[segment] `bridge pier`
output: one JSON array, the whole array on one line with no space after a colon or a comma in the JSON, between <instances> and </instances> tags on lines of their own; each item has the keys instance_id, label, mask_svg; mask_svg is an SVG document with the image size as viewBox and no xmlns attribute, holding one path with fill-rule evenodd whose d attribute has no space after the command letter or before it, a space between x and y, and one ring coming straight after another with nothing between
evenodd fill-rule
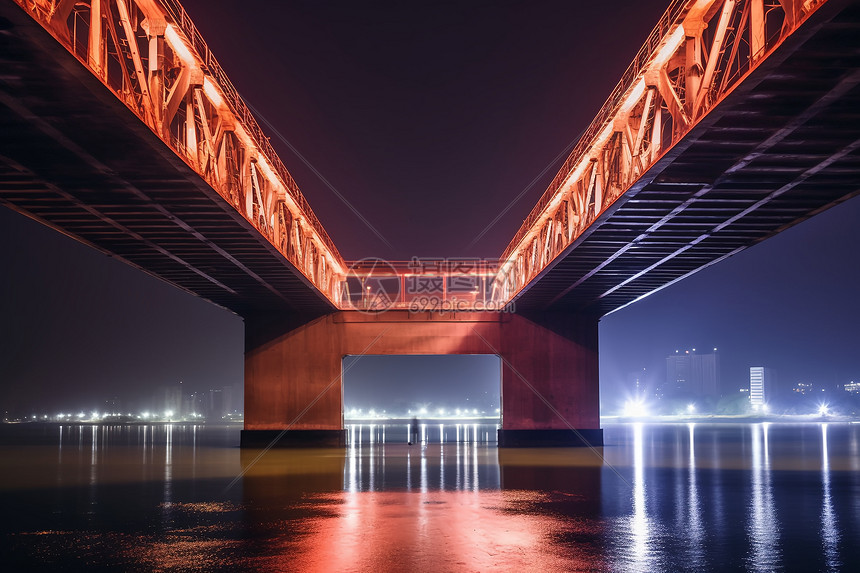
<instances>
[{"instance_id":1,"label":"bridge pier","mask_svg":"<svg viewBox=\"0 0 860 573\"><path fill-rule=\"evenodd\" d=\"M499 447L582 446L603 446L603 439L599 418L598 347L598 317L578 314L556 313L526 317L518 315L509 316L509 321L500 322L502 371L502 426L498 433Z\"/></svg>"},{"instance_id":2,"label":"bridge pier","mask_svg":"<svg viewBox=\"0 0 860 573\"><path fill-rule=\"evenodd\" d=\"M499 432L499 446L602 445L602 432L599 428L597 318L576 315L525 317L513 314L464 312L450 313L393 311L371 314L345 310L320 317L273 338L260 336L254 323L246 324L248 344L245 362L245 428L242 433L242 447L262 447L274 442L283 446L345 446L343 415L342 362L344 355L386 355L493 354L501 357L502 428Z\"/></svg>"}]
</instances>

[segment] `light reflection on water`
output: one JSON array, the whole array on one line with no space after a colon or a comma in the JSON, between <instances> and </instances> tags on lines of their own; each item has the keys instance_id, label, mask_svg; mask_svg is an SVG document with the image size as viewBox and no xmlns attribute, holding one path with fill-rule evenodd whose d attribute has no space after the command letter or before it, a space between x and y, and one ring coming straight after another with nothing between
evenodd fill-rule
<instances>
[{"instance_id":1,"label":"light reflection on water","mask_svg":"<svg viewBox=\"0 0 860 573\"><path fill-rule=\"evenodd\" d=\"M689 448L687 478L687 498L686 502L689 538L690 542L689 561L693 569L700 570L704 569L705 564L704 559L703 544L706 537L706 532L703 525L702 508L699 498L697 479L695 448L696 449L695 433L696 423L688 423L689 436L688 447Z\"/></svg>"},{"instance_id":2,"label":"light reflection on water","mask_svg":"<svg viewBox=\"0 0 860 573\"><path fill-rule=\"evenodd\" d=\"M653 528L649 522L646 506L646 487L644 473L645 464L644 457L643 430L641 423L635 423L633 427L634 456L633 461L633 491L632 514L629 521L630 534L632 538L632 554L628 560L634 571L651 571L656 570L653 560L655 553L651 547L650 536Z\"/></svg>"},{"instance_id":3,"label":"light reflection on water","mask_svg":"<svg viewBox=\"0 0 860 573\"><path fill-rule=\"evenodd\" d=\"M497 439L497 430L501 428L499 424L479 423L434 423L419 423L419 443L424 444L440 444L459 442L495 443ZM371 447L375 444L401 444L410 442L410 423L351 423L346 425L347 437L347 446L352 447Z\"/></svg>"},{"instance_id":4,"label":"light reflection on water","mask_svg":"<svg viewBox=\"0 0 860 573\"><path fill-rule=\"evenodd\" d=\"M823 497L821 515L821 535L826 568L827 571L836 571L840 569L839 549L840 533L831 493L831 481L827 434L829 425L824 422L821 426L821 434L822 444L821 448L822 462L822 483Z\"/></svg>"},{"instance_id":5,"label":"light reflection on water","mask_svg":"<svg viewBox=\"0 0 860 573\"><path fill-rule=\"evenodd\" d=\"M409 424L396 424L389 427L379 424L347 425L348 439L343 487L348 492L385 490L393 487L403 487L407 492L416 491L425 492L432 489L460 491L478 491L484 489L500 489L500 478L495 440L488 441L488 436L495 436L498 426L494 424L450 424L435 423L421 425L419 432L419 443L408 446ZM397 475L402 475L405 481L401 486L397 485Z\"/></svg>"},{"instance_id":6,"label":"light reflection on water","mask_svg":"<svg viewBox=\"0 0 860 573\"><path fill-rule=\"evenodd\" d=\"M750 491L748 533L752 546L751 552L747 559L748 569L755 571L772 571L779 565L781 558L779 545L781 525L776 514L772 489L768 437L769 423L751 425L752 477Z\"/></svg>"},{"instance_id":7,"label":"light reflection on water","mask_svg":"<svg viewBox=\"0 0 860 573\"><path fill-rule=\"evenodd\" d=\"M4 570L182 569L187 570L486 570L490 569L624 571L796 570L811 571L860 570L860 511L857 448L860 424L630 424L605 427L604 461L589 449L497 449L494 425L433 423L423 425L420 444L408 445L409 424L350 426L348 448L333 450L239 450L237 428L190 425L0 427L0 501L8 518L0 521Z\"/></svg>"}]
</instances>

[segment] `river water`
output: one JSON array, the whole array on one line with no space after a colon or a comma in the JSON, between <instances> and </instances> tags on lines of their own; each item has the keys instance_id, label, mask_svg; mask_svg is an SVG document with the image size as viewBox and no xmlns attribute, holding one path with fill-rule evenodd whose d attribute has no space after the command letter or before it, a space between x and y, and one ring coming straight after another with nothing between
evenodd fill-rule
<instances>
[{"instance_id":1,"label":"river water","mask_svg":"<svg viewBox=\"0 0 860 573\"><path fill-rule=\"evenodd\" d=\"M604 448L497 449L494 425L432 423L422 426L422 443L408 446L406 425L349 426L350 446L336 450L239 450L239 428L184 424L137 426L3 425L0 429L0 540L0 571L573 571L860 571L860 424L606 424Z\"/></svg>"}]
</instances>

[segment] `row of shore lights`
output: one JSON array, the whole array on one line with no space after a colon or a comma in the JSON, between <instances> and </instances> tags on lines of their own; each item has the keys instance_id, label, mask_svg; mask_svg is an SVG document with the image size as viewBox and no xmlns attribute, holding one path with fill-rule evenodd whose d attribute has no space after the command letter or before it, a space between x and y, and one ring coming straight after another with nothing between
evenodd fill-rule
<instances>
[{"instance_id":1,"label":"row of shore lights","mask_svg":"<svg viewBox=\"0 0 860 573\"><path fill-rule=\"evenodd\" d=\"M458 408L451 410L447 410L443 408L436 409L435 414L439 416L461 416L466 417L478 415L487 415L486 411L480 411L475 408L470 409L466 408ZM385 409L381 413L373 409L368 410L365 415L363 409L357 408L352 408L349 412L350 416L355 417L390 417ZM425 407L415 410L409 409L407 412L409 416L419 416L434 415ZM495 414L499 414L501 409L495 408Z\"/></svg>"},{"instance_id":2,"label":"row of shore lights","mask_svg":"<svg viewBox=\"0 0 860 573\"><path fill-rule=\"evenodd\" d=\"M71 414L60 413L53 417L58 420L85 420L96 421L106 418L124 416L131 418L132 417L143 420L153 420L162 419L169 420L174 417L175 412L171 410L167 410L161 414L146 412L136 415L129 413L101 413L97 411L93 411L88 415L84 412L79 412L77 415ZM192 413L187 417L194 418L203 418L202 414ZM43 415L41 419L46 420L51 418L47 415ZM39 416L33 415L32 420L38 420Z\"/></svg>"}]
</instances>

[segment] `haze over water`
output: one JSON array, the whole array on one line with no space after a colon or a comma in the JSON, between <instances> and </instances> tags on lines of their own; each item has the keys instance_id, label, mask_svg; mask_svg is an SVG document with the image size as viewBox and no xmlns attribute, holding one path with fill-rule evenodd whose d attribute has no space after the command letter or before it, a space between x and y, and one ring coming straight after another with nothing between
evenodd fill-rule
<instances>
[{"instance_id":1,"label":"haze over water","mask_svg":"<svg viewBox=\"0 0 860 573\"><path fill-rule=\"evenodd\" d=\"M432 423L422 427L423 444L409 446L404 424L349 426L350 446L339 450L239 450L238 428L183 424L142 426L10 425L0 426L0 501L5 512L0 529L3 570L252 571L561 570L610 571L819 571L860 570L860 424L606 424L604 448L497 449L494 425Z\"/></svg>"}]
</instances>

